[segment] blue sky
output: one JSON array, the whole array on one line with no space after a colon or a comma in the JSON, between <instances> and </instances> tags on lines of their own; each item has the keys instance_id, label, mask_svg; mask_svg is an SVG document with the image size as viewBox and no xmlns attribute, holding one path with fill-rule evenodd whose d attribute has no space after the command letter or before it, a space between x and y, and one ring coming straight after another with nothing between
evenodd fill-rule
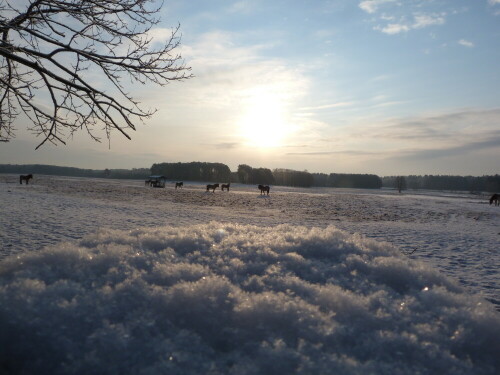
<instances>
[{"instance_id":1,"label":"blue sky","mask_svg":"<svg viewBox=\"0 0 500 375\"><path fill-rule=\"evenodd\" d=\"M233 171L242 163L256 167L287 168L317 172L396 174L447 174L478 175L499 173L500 141L500 0L440 0L238 1L166 1L161 12L162 23L150 34L160 42L179 21L182 34L181 53L195 76L192 80L161 88L152 86L134 87L134 93L144 106L159 109L155 116L131 135L131 142L113 133L110 150L107 143L95 144L84 134L75 135L65 146L46 145L36 152L37 139L26 131L21 119L17 125L17 139L0 146L1 163L43 163L90 168L119 168L148 167L155 162L174 161L210 161L227 163Z\"/></svg>"}]
</instances>

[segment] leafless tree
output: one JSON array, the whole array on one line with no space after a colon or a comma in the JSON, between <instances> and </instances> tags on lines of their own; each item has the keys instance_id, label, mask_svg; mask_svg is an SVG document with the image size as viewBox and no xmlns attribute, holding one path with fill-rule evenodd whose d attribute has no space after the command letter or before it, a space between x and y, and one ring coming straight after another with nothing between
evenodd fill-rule
<instances>
[{"instance_id":1,"label":"leafless tree","mask_svg":"<svg viewBox=\"0 0 500 375\"><path fill-rule=\"evenodd\" d=\"M47 141L54 143L65 143L63 138L81 129L86 130L92 139L100 142L99 129L103 129L109 141L112 130L116 129L129 139L128 131L136 129L136 124L151 116L156 110L144 110L126 89L123 79L128 78L131 83L152 83L162 86L172 81L184 80L193 76L177 51L180 43L179 25L169 30L166 40L160 47L153 45L151 29L159 23L158 12L163 4L153 0L0 0L0 141L8 141L15 136L14 120L23 112L29 119L29 129L42 138L38 148Z\"/></svg>"},{"instance_id":2,"label":"leafless tree","mask_svg":"<svg viewBox=\"0 0 500 375\"><path fill-rule=\"evenodd\" d=\"M399 193L406 189L406 180L404 176L397 176L395 179L395 186L398 190Z\"/></svg>"}]
</instances>

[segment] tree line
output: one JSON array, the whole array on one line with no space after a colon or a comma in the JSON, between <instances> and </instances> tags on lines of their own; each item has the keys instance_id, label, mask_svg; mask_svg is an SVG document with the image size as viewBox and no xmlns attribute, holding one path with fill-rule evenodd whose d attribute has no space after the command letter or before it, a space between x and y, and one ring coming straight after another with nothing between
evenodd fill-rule
<instances>
[{"instance_id":1,"label":"tree line","mask_svg":"<svg viewBox=\"0 0 500 375\"><path fill-rule=\"evenodd\" d=\"M445 190L456 191L479 192L496 192L500 191L500 174L486 176L462 176L440 175L430 175L388 176L382 178L382 186L392 188L399 184L403 189L426 190Z\"/></svg>"},{"instance_id":2,"label":"tree line","mask_svg":"<svg viewBox=\"0 0 500 375\"><path fill-rule=\"evenodd\" d=\"M229 182L231 178L231 171L227 165L220 163L198 162L194 162L184 163L179 162L175 163L163 163L153 164L151 168L151 175L162 175L171 180L192 181L221 182Z\"/></svg>"},{"instance_id":3,"label":"tree line","mask_svg":"<svg viewBox=\"0 0 500 375\"><path fill-rule=\"evenodd\" d=\"M390 176L382 177L372 174L364 174L312 173L281 168L272 170L267 168L255 168L245 164L240 164L236 172L231 172L227 165L220 163L194 162L179 163L163 163L153 164L151 168L117 169L109 169L99 170L37 164L18 165L14 164L0 164L0 173L19 174L38 174L83 177L126 179L145 179L150 175L162 175L171 180L188 181L227 182L237 182L247 184L256 184L301 187L365 188L378 189L382 187L403 190L409 189L416 190L442 190L476 192L500 192L500 175L470 176L429 175Z\"/></svg>"},{"instance_id":4,"label":"tree line","mask_svg":"<svg viewBox=\"0 0 500 375\"><path fill-rule=\"evenodd\" d=\"M253 168L245 164L238 165L238 171L237 173L239 182L249 184L271 184L284 186L303 187L310 187L314 186L321 187L354 188L370 188L377 189L382 187L382 181L380 177L370 174L341 174L333 173L329 174L319 173L310 173L307 171L299 171L288 169L275 169L272 171L266 168Z\"/></svg>"},{"instance_id":5,"label":"tree line","mask_svg":"<svg viewBox=\"0 0 500 375\"><path fill-rule=\"evenodd\" d=\"M328 174L322 173L313 173L314 181L314 186L323 187L348 188L357 188L378 189L382 187L382 180L379 176L372 174L344 174L332 173Z\"/></svg>"},{"instance_id":6,"label":"tree line","mask_svg":"<svg viewBox=\"0 0 500 375\"><path fill-rule=\"evenodd\" d=\"M16 165L18 164L0 164L0 173L19 174L38 174L62 176L81 177L106 178L123 179L144 179L151 174L149 168L120 169L106 169L102 170L86 169L71 167L36 164Z\"/></svg>"}]
</instances>

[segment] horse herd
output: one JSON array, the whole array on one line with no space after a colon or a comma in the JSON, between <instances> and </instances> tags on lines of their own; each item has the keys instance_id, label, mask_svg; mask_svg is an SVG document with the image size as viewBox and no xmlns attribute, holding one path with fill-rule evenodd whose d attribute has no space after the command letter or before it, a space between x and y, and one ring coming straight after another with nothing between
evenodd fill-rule
<instances>
[{"instance_id":1,"label":"horse herd","mask_svg":"<svg viewBox=\"0 0 500 375\"><path fill-rule=\"evenodd\" d=\"M222 191L226 191L225 190L229 192L230 188L230 183L220 185L218 183L214 184L207 184L206 186L206 190L207 192L211 191L214 193L216 189L220 187ZM261 195L265 195L265 194L269 195L270 187L266 185L266 186L262 185L258 185L258 189L260 190ZM175 182L175 189L184 187L183 186L183 182Z\"/></svg>"},{"instance_id":2,"label":"horse herd","mask_svg":"<svg viewBox=\"0 0 500 375\"><path fill-rule=\"evenodd\" d=\"M216 189L220 187L223 192L225 190L230 191L230 183L220 185L217 183L215 184L206 184L206 191L209 192L210 190L214 193ZM494 193L489 200L489 205L493 204L496 206L500 206L500 194ZM261 195L269 195L270 190L270 186L266 185L260 185L259 183L258 187ZM20 184L23 184L24 180L27 186L30 180L34 178L32 174L26 175L20 175ZM175 182L175 189L179 188L183 188L183 182ZM151 181L146 180L146 184Z\"/></svg>"}]
</instances>

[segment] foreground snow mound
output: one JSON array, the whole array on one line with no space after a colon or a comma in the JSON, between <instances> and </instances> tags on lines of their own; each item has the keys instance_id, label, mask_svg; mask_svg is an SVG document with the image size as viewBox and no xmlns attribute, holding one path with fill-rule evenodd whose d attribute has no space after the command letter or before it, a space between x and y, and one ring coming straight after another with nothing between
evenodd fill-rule
<instances>
[{"instance_id":1,"label":"foreground snow mound","mask_svg":"<svg viewBox=\"0 0 500 375\"><path fill-rule=\"evenodd\" d=\"M489 304L476 297L465 294L458 286L435 271L402 256L388 245L350 235L334 228L314 229L282 225L274 228L211 223L183 228L168 227L127 231L103 230L74 244L66 243L42 251L4 260L0 268L0 373L31 374L341 374L494 374L500 367L500 318Z\"/></svg>"}]
</instances>

